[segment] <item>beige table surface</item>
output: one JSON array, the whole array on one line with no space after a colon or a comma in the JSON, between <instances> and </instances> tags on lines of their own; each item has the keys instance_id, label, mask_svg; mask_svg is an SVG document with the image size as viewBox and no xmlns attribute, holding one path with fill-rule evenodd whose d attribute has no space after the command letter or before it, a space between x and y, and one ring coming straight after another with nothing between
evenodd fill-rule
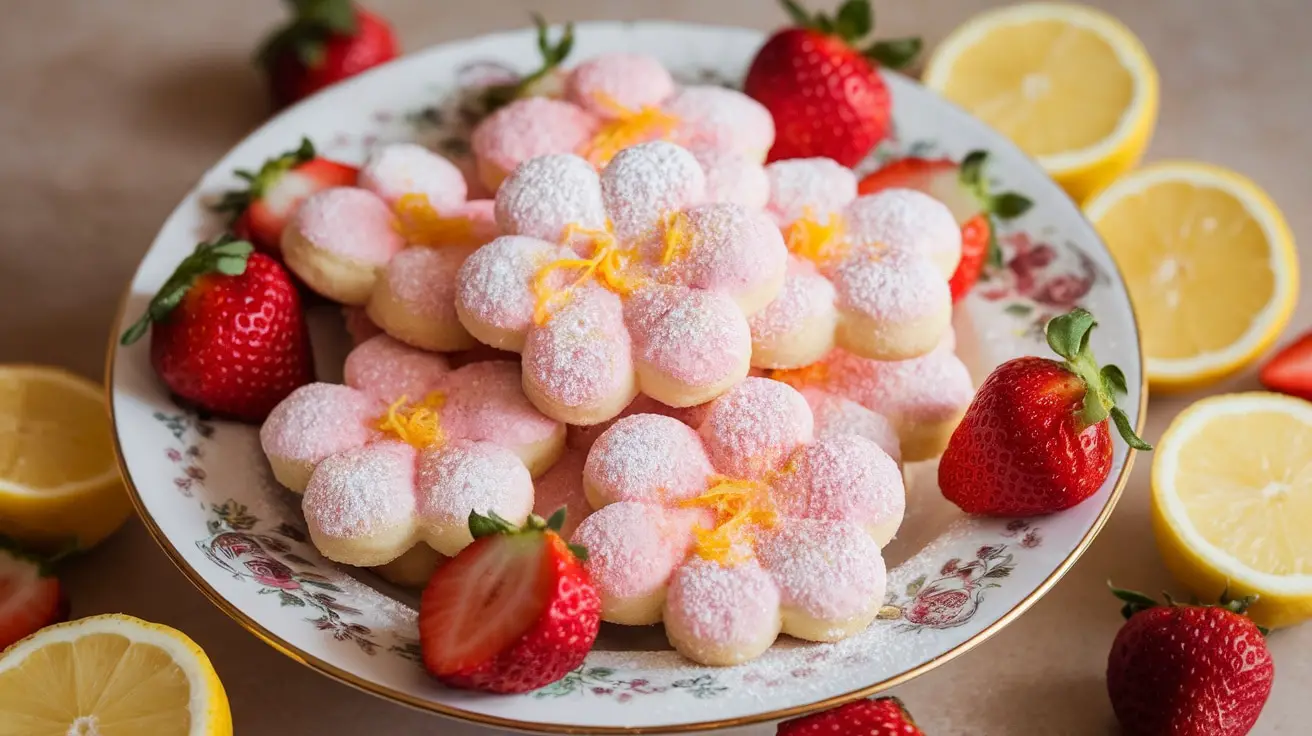
<instances>
[{"instance_id":1,"label":"beige table surface","mask_svg":"<svg viewBox=\"0 0 1312 736\"><path fill-rule=\"evenodd\" d=\"M0 0L0 360L60 363L89 376L100 377L106 334L118 296L161 221L202 172L267 114L260 82L247 62L251 47L281 13L274 0ZM1285 209L1295 233L1312 244L1312 54L1308 50L1312 3L1307 0L1095 0L1135 29L1159 63L1163 104L1151 158L1199 157L1236 168L1256 178ZM1170 583L1154 549L1147 511L1148 462L1143 459L1107 528L1063 581L1017 622L970 653L898 689L929 734L1115 734L1103 680L1106 652L1120 621L1103 581L1157 591ZM229 692L238 734L441 734L483 736L494 733L413 712L331 682L263 645L209 604L168 561L135 520L105 545L67 569L75 616L120 610L181 628L208 650ZM769 0L371 0L368 4L393 20L407 49L526 24L529 10L539 10L553 20L662 18L771 28L784 18ZM1312 734L1312 631L1312 625L1271 636L1277 674L1275 688L1255 733ZM880 0L879 19L886 35L921 34L931 43L974 12L995 4L986 0ZM1191 397L1154 399L1145 436L1154 440ZM1250 374L1220 388L1254 388ZM1312 322L1305 299L1294 327ZM772 727L739 732L769 735Z\"/></svg>"}]
</instances>

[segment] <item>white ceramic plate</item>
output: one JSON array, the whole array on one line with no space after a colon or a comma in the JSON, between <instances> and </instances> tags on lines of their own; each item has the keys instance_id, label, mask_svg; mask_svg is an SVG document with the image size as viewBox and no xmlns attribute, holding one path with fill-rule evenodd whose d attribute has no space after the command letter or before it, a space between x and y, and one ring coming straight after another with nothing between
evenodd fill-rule
<instances>
[{"instance_id":1,"label":"white ceramic plate","mask_svg":"<svg viewBox=\"0 0 1312 736\"><path fill-rule=\"evenodd\" d=\"M416 660L415 599L368 574L334 566L308 545L296 498L273 482L252 427L202 420L177 408L150 369L146 344L109 352L111 400L124 472L143 517L160 545L216 605L275 648L331 677L401 703L479 723L540 732L688 732L777 719L887 688L946 662L1014 620L1071 566L1107 518L1129 472L1126 446L1117 440L1112 474L1098 494L1075 509L1041 519L969 520L939 496L932 463L908 468L908 520L886 553L890 566L888 614L862 634L833 646L782 640L765 657L740 667L720 669L692 665L670 650L661 631L606 628L584 667L553 686L524 696L500 697L447 690L428 677ZM1101 320L1092 340L1099 357L1124 369L1131 391L1124 405L1136 427L1142 416L1143 376L1137 329L1125 289L1105 248L1071 201L1023 154L990 129L903 77L889 74L898 140L876 151L875 159L913 152L960 156L975 148L990 149L996 186L1023 192L1036 202L1031 212L1001 233L1010 266L969 298L957 315L960 350L978 380L995 365L1019 354L1042 353L1041 324L1078 302ZM235 183L231 171L254 167L307 135L331 156L358 163L378 141L421 140L450 155L461 152L468 125L455 100L459 89L538 64L534 37L525 30L436 47L352 80L287 111L252 134L219 162L168 218L132 281L116 332L134 319L184 254L222 228L202 203ZM763 37L748 30L657 23L579 26L574 61L605 51L626 50L655 54L683 80L739 80ZM329 309L315 324L320 365L336 369L342 354L337 314Z\"/></svg>"}]
</instances>

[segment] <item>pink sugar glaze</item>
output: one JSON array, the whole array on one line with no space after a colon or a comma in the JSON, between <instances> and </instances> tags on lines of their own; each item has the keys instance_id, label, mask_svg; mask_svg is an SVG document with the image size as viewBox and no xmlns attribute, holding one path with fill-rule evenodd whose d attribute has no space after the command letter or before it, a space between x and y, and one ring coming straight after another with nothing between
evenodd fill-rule
<instances>
[{"instance_id":1,"label":"pink sugar glaze","mask_svg":"<svg viewBox=\"0 0 1312 736\"><path fill-rule=\"evenodd\" d=\"M955 218L945 204L924 193L908 189L891 189L858 198L849 204L844 211L847 239L858 247L901 249L933 257L947 254L954 259L959 256L961 248L961 230Z\"/></svg>"},{"instance_id":2,"label":"pink sugar glaze","mask_svg":"<svg viewBox=\"0 0 1312 736\"><path fill-rule=\"evenodd\" d=\"M966 408L973 398L974 390L968 369L960 359L948 350L939 348L926 355L906 361L884 362L865 359L837 349L826 358L825 388L886 416L899 425L912 425L941 422L954 418Z\"/></svg>"},{"instance_id":3,"label":"pink sugar glaze","mask_svg":"<svg viewBox=\"0 0 1312 736\"><path fill-rule=\"evenodd\" d=\"M886 584L886 570L879 545L859 525L843 521L795 520L780 525L760 538L757 547L758 558L779 589L783 607L796 609L811 617L826 621L840 622L866 612L883 601Z\"/></svg>"},{"instance_id":4,"label":"pink sugar glaze","mask_svg":"<svg viewBox=\"0 0 1312 736\"><path fill-rule=\"evenodd\" d=\"M296 389L272 410L260 430L260 443L267 456L317 464L328 456L365 444L378 434L367 424L379 411L379 403L362 392L346 386L323 383L312 383Z\"/></svg>"},{"instance_id":5,"label":"pink sugar glaze","mask_svg":"<svg viewBox=\"0 0 1312 736\"><path fill-rule=\"evenodd\" d=\"M534 278L539 270L556 259L574 257L572 252L553 243L534 238L518 236L502 236L480 248L467 258L457 275L457 303L460 310L477 321L504 330L520 333L527 331L532 324L536 300L532 286Z\"/></svg>"},{"instance_id":6,"label":"pink sugar glaze","mask_svg":"<svg viewBox=\"0 0 1312 736\"><path fill-rule=\"evenodd\" d=\"M780 512L787 517L852 521L865 526L872 526L898 518L905 509L905 491L900 467L872 441L856 435L836 435L817 440L799 449L791 459L771 493Z\"/></svg>"},{"instance_id":7,"label":"pink sugar glaze","mask_svg":"<svg viewBox=\"0 0 1312 736\"><path fill-rule=\"evenodd\" d=\"M457 319L455 305L457 285L455 276L474 248L462 246L444 246L440 247L412 246L401 251L388 263L383 272L383 279L395 299L403 303L409 315L413 318L450 324Z\"/></svg>"},{"instance_id":8,"label":"pink sugar glaze","mask_svg":"<svg viewBox=\"0 0 1312 736\"><path fill-rule=\"evenodd\" d=\"M431 392L440 389L449 371L448 362L440 355L416 349L385 335L379 335L353 349L347 356L344 367L344 379L347 385L376 397L383 404L389 404L403 396L414 402L420 401Z\"/></svg>"},{"instance_id":9,"label":"pink sugar glaze","mask_svg":"<svg viewBox=\"0 0 1312 736\"><path fill-rule=\"evenodd\" d=\"M900 462L900 441L895 424L883 415L870 410L858 403L818 388L807 387L800 390L812 409L815 420L815 437L820 439L844 435L854 435L863 437L875 443L896 462Z\"/></svg>"},{"instance_id":10,"label":"pink sugar glaze","mask_svg":"<svg viewBox=\"0 0 1312 736\"><path fill-rule=\"evenodd\" d=\"M681 119L676 134L677 140L690 147L711 147L738 152L758 161L762 161L774 142L775 130L773 118L765 107L741 92L717 86L694 85L681 88L664 106L665 111Z\"/></svg>"},{"instance_id":11,"label":"pink sugar glaze","mask_svg":"<svg viewBox=\"0 0 1312 736\"><path fill-rule=\"evenodd\" d=\"M712 289L733 294L742 294L759 290L783 277L787 267L788 252L780 232L761 212L731 203L716 203L696 206L686 210L688 228L692 235L692 241L683 256L675 259L669 270L679 282L697 289Z\"/></svg>"},{"instance_id":12,"label":"pink sugar glaze","mask_svg":"<svg viewBox=\"0 0 1312 736\"><path fill-rule=\"evenodd\" d=\"M632 146L616 154L601 174L601 188L604 203L617 237L626 244L660 235L666 214L705 201L705 175L695 157L687 150L671 143L656 141Z\"/></svg>"},{"instance_id":13,"label":"pink sugar glaze","mask_svg":"<svg viewBox=\"0 0 1312 736\"><path fill-rule=\"evenodd\" d=\"M764 168L758 160L742 153L712 146L702 146L691 150L705 172L706 186L706 200L712 202L731 202L756 210L764 209L769 198L770 183Z\"/></svg>"},{"instance_id":14,"label":"pink sugar glaze","mask_svg":"<svg viewBox=\"0 0 1312 736\"><path fill-rule=\"evenodd\" d=\"M533 512L543 518L548 518L562 507L566 509L565 521L560 531L562 538L570 539L578 527L592 512L582 487L582 476L587 452L570 448L548 471L534 481L535 502Z\"/></svg>"},{"instance_id":15,"label":"pink sugar glaze","mask_svg":"<svg viewBox=\"0 0 1312 736\"><path fill-rule=\"evenodd\" d=\"M559 242L567 226L598 230L604 229L607 221L600 181L591 164L573 153L540 156L527 160L513 171L498 190L495 205L496 220L506 233L529 236L552 242Z\"/></svg>"},{"instance_id":16,"label":"pink sugar glaze","mask_svg":"<svg viewBox=\"0 0 1312 736\"><path fill-rule=\"evenodd\" d=\"M624 322L620 298L613 293L591 285L585 285L570 292L570 298L555 312L547 323L531 330L526 340L522 360L526 382L532 384L541 394L567 407L587 406L611 396L622 387L634 371L630 341Z\"/></svg>"},{"instance_id":17,"label":"pink sugar glaze","mask_svg":"<svg viewBox=\"0 0 1312 736\"><path fill-rule=\"evenodd\" d=\"M344 325L353 345L358 345L375 336L383 334L383 330L376 325L368 316L364 307L354 306L343 306L342 311Z\"/></svg>"},{"instance_id":18,"label":"pink sugar glaze","mask_svg":"<svg viewBox=\"0 0 1312 736\"><path fill-rule=\"evenodd\" d=\"M416 477L418 511L422 524L431 529L436 526L466 528L471 510L484 514L493 511L507 519L522 519L530 512L533 504L533 485L527 469L513 452L493 443L455 439L440 447L427 449L419 454ZM439 550L446 555L459 550Z\"/></svg>"},{"instance_id":19,"label":"pink sugar glaze","mask_svg":"<svg viewBox=\"0 0 1312 736\"><path fill-rule=\"evenodd\" d=\"M676 570L670 581L665 612L666 625L676 625L692 640L691 645L722 647L748 643L759 640L778 625L780 592L768 573L754 561L730 567L722 566L718 563L694 557Z\"/></svg>"},{"instance_id":20,"label":"pink sugar glaze","mask_svg":"<svg viewBox=\"0 0 1312 736\"><path fill-rule=\"evenodd\" d=\"M408 523L415 513L415 466L416 450L408 444L394 441L383 441L334 454L319 464L311 476L302 500L302 509L310 525L328 536L339 539L363 539L382 532L399 524Z\"/></svg>"},{"instance_id":21,"label":"pink sugar glaze","mask_svg":"<svg viewBox=\"0 0 1312 736\"><path fill-rule=\"evenodd\" d=\"M384 146L374 151L360 170L359 186L376 194L393 207L404 194L417 194L426 196L430 205L442 213L462 206L467 195L467 186L460 170L450 161L420 145L412 143L397 143Z\"/></svg>"},{"instance_id":22,"label":"pink sugar glaze","mask_svg":"<svg viewBox=\"0 0 1312 736\"><path fill-rule=\"evenodd\" d=\"M671 511L655 505L632 502L621 502L608 505L594 512L581 523L571 539L573 543L582 545L588 552L587 570L599 593L608 598L632 598L650 595L668 584L673 570L687 555L692 542L691 528L702 516L690 511Z\"/></svg>"},{"instance_id":23,"label":"pink sugar glaze","mask_svg":"<svg viewBox=\"0 0 1312 736\"><path fill-rule=\"evenodd\" d=\"M631 501L670 505L699 496L707 490L710 477L714 472L698 435L693 429L673 418L654 414L637 414L620 419L599 437L589 453L584 473L584 480L609 503Z\"/></svg>"},{"instance_id":24,"label":"pink sugar glaze","mask_svg":"<svg viewBox=\"0 0 1312 736\"><path fill-rule=\"evenodd\" d=\"M778 296L764 308L751 316L749 323L754 340L768 341L791 335L811 321L824 315L833 313L836 295L833 285L819 273L812 262L789 255L784 285Z\"/></svg>"},{"instance_id":25,"label":"pink sugar glaze","mask_svg":"<svg viewBox=\"0 0 1312 736\"><path fill-rule=\"evenodd\" d=\"M778 161L765 166L770 185L770 199L766 208L779 226L786 226L803 217L809 209L814 217L827 221L828 216L838 213L857 196L857 181L853 172L829 158L809 158Z\"/></svg>"},{"instance_id":26,"label":"pink sugar glaze","mask_svg":"<svg viewBox=\"0 0 1312 736\"><path fill-rule=\"evenodd\" d=\"M676 287L648 288L631 297L626 307L625 318L634 346L636 359L662 374L684 384L700 387L714 385L740 374L751 354L751 337L746 319L731 298L724 293Z\"/></svg>"},{"instance_id":27,"label":"pink sugar glaze","mask_svg":"<svg viewBox=\"0 0 1312 736\"><path fill-rule=\"evenodd\" d=\"M543 97L531 97L515 101L495 112L476 127L471 138L472 151L483 169L491 165L502 172L511 172L524 161L539 156L577 151L583 148L597 132L600 123L595 116L569 102Z\"/></svg>"},{"instance_id":28,"label":"pink sugar glaze","mask_svg":"<svg viewBox=\"0 0 1312 736\"><path fill-rule=\"evenodd\" d=\"M950 306L951 296L947 283L935 263L924 256L894 253L878 258L863 257L859 254L840 263L830 276L836 290L838 307L874 320L901 323L929 317Z\"/></svg>"},{"instance_id":29,"label":"pink sugar glaze","mask_svg":"<svg viewBox=\"0 0 1312 736\"><path fill-rule=\"evenodd\" d=\"M601 100L605 98L632 112L644 107L659 105L674 93L675 85L674 80L657 59L646 55L626 53L607 53L590 58L573 69L565 82L565 95L569 101L604 119L614 118L616 112L611 105L604 104Z\"/></svg>"},{"instance_id":30,"label":"pink sugar glaze","mask_svg":"<svg viewBox=\"0 0 1312 736\"><path fill-rule=\"evenodd\" d=\"M469 364L450 373L442 385L446 398L441 414L442 426L449 436L497 443L504 446L528 445L550 438L560 427L559 423L541 414L523 394L521 372L518 362L495 361Z\"/></svg>"},{"instance_id":31,"label":"pink sugar glaze","mask_svg":"<svg viewBox=\"0 0 1312 736\"><path fill-rule=\"evenodd\" d=\"M759 478L781 466L799 445L812 441L813 417L805 399L792 387L770 379L749 377L709 404L706 415L699 429L713 464L719 472L737 478Z\"/></svg>"},{"instance_id":32,"label":"pink sugar glaze","mask_svg":"<svg viewBox=\"0 0 1312 736\"><path fill-rule=\"evenodd\" d=\"M364 189L353 187L335 187L318 192L308 198L296 212L288 226L317 248L341 257L369 265L383 265L405 246L404 239L394 230L394 217L388 205L376 195Z\"/></svg>"}]
</instances>

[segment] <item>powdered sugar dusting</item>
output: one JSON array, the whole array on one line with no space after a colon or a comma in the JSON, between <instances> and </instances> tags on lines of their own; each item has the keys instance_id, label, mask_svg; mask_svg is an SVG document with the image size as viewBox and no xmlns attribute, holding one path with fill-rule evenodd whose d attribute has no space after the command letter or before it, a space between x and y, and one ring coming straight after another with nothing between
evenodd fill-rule
<instances>
[{"instance_id":1,"label":"powdered sugar dusting","mask_svg":"<svg viewBox=\"0 0 1312 736\"><path fill-rule=\"evenodd\" d=\"M858 198L848 205L844 213L848 240L858 247L879 249L888 248L905 250L936 259L944 257L954 264L961 251L961 230L950 210L937 199L918 191L907 189L890 189Z\"/></svg>"},{"instance_id":2,"label":"powdered sugar dusting","mask_svg":"<svg viewBox=\"0 0 1312 736\"><path fill-rule=\"evenodd\" d=\"M601 118L610 118L616 115L615 104L632 112L646 106L659 105L674 92L675 82L658 59L647 55L616 52L597 55L584 61L572 70L565 83L565 92L567 99ZM613 104L603 104L602 99Z\"/></svg>"},{"instance_id":3,"label":"powdered sugar dusting","mask_svg":"<svg viewBox=\"0 0 1312 736\"><path fill-rule=\"evenodd\" d=\"M578 107L565 101L545 97L535 96L515 101L495 112L476 127L471 138L471 148L482 166L491 165L503 172L511 172L522 162L534 157L580 150L595 134L599 124L596 118Z\"/></svg>"},{"instance_id":4,"label":"powdered sugar dusting","mask_svg":"<svg viewBox=\"0 0 1312 736\"><path fill-rule=\"evenodd\" d=\"M807 400L814 414L816 439L844 435L856 435L871 440L887 453L894 462L900 462L900 442L896 427L890 419L855 402L818 388L804 387L799 390Z\"/></svg>"},{"instance_id":5,"label":"powdered sugar dusting","mask_svg":"<svg viewBox=\"0 0 1312 736\"><path fill-rule=\"evenodd\" d=\"M449 324L455 323L456 275L464 261L473 251L472 247L448 246L437 248L418 246L404 249L389 262L377 287L388 291L393 299L403 304L409 317L419 320Z\"/></svg>"},{"instance_id":6,"label":"powdered sugar dusting","mask_svg":"<svg viewBox=\"0 0 1312 736\"><path fill-rule=\"evenodd\" d=\"M552 261L571 256L571 252L551 242L523 236L502 236L479 249L466 259L457 276L457 302L459 309L474 320L504 330L521 333L527 331L532 322L536 299L531 285L538 270Z\"/></svg>"},{"instance_id":7,"label":"powdered sugar dusting","mask_svg":"<svg viewBox=\"0 0 1312 736\"><path fill-rule=\"evenodd\" d=\"M262 448L268 456L317 463L330 455L364 444L377 433L366 423L379 408L378 403L363 393L346 386L323 383L313 383L298 388L272 410L260 430L259 437Z\"/></svg>"},{"instance_id":8,"label":"powdered sugar dusting","mask_svg":"<svg viewBox=\"0 0 1312 736\"><path fill-rule=\"evenodd\" d=\"M826 357L825 388L888 417L897 424L933 423L945 421L959 415L973 398L973 387L968 369L961 360L947 349L939 348L924 356L904 361L885 362L866 359L838 349Z\"/></svg>"},{"instance_id":9,"label":"powdered sugar dusting","mask_svg":"<svg viewBox=\"0 0 1312 736\"><path fill-rule=\"evenodd\" d=\"M673 418L654 414L639 414L620 419L598 438L589 452L584 474L587 483L608 502L635 501L654 503L675 503L698 496L706 491L709 477L714 473L697 432Z\"/></svg>"},{"instance_id":10,"label":"powdered sugar dusting","mask_svg":"<svg viewBox=\"0 0 1312 736\"><path fill-rule=\"evenodd\" d=\"M761 536L757 549L760 561L780 590L782 606L797 609L813 618L837 623L871 611L882 603L885 591L886 571L879 545L857 524L845 521L795 520Z\"/></svg>"},{"instance_id":11,"label":"powdered sugar dusting","mask_svg":"<svg viewBox=\"0 0 1312 736\"><path fill-rule=\"evenodd\" d=\"M446 359L440 355L412 348L386 335L379 335L359 345L348 354L344 367L344 378L347 385L370 394L386 405L404 396L414 403L420 401L431 392L438 389L449 371Z\"/></svg>"},{"instance_id":12,"label":"powdered sugar dusting","mask_svg":"<svg viewBox=\"0 0 1312 736\"><path fill-rule=\"evenodd\" d=\"M506 233L529 236L553 242L560 238L568 225L597 230L604 229L607 219L598 175L587 161L573 154L555 154L529 159L516 168L498 189L495 206L497 222Z\"/></svg>"},{"instance_id":13,"label":"powdered sugar dusting","mask_svg":"<svg viewBox=\"0 0 1312 736\"><path fill-rule=\"evenodd\" d=\"M757 341L772 341L789 336L820 317L834 314L836 294L832 284L819 273L811 262L790 255L784 285L779 295L763 309L752 315L750 325L753 339Z\"/></svg>"},{"instance_id":14,"label":"powdered sugar dusting","mask_svg":"<svg viewBox=\"0 0 1312 736\"><path fill-rule=\"evenodd\" d=\"M900 469L894 461L872 441L856 435L833 435L813 442L799 449L790 461L786 471L774 486L773 497L780 512L790 517L852 521L868 527L883 524L901 517L905 509L905 490Z\"/></svg>"},{"instance_id":15,"label":"powdered sugar dusting","mask_svg":"<svg viewBox=\"0 0 1312 736\"><path fill-rule=\"evenodd\" d=\"M712 146L700 146L691 150L705 172L707 201L736 203L755 210L764 209L769 197L769 181L764 168L759 160L738 152Z\"/></svg>"},{"instance_id":16,"label":"powdered sugar dusting","mask_svg":"<svg viewBox=\"0 0 1312 736\"><path fill-rule=\"evenodd\" d=\"M671 287L645 290L630 300L625 315L628 329L633 338L637 360L666 376L687 385L700 386L712 385L743 374L751 354L751 336L746 319L732 299L723 293Z\"/></svg>"},{"instance_id":17,"label":"powdered sugar dusting","mask_svg":"<svg viewBox=\"0 0 1312 736\"><path fill-rule=\"evenodd\" d=\"M522 521L530 513L533 503L533 487L528 471L514 453L493 443L455 440L442 447L420 452L417 470L418 509L426 539L437 551L449 556L455 554L472 540L467 531L468 518L472 510L486 515L490 510L511 521ZM443 545L433 536L442 530L460 538L460 546Z\"/></svg>"},{"instance_id":18,"label":"powdered sugar dusting","mask_svg":"<svg viewBox=\"0 0 1312 736\"><path fill-rule=\"evenodd\" d=\"M404 239L395 231L393 214L387 204L375 194L364 189L353 187L335 187L312 194L296 211L288 227L299 234L316 248L365 264L383 265L405 246Z\"/></svg>"},{"instance_id":19,"label":"powdered sugar dusting","mask_svg":"<svg viewBox=\"0 0 1312 736\"><path fill-rule=\"evenodd\" d=\"M827 221L830 216L838 213L857 196L857 183L855 175L848 169L829 158L810 158L778 161L767 165L766 171L770 184L770 198L766 209L780 226L786 226L810 212L815 217Z\"/></svg>"},{"instance_id":20,"label":"powdered sugar dusting","mask_svg":"<svg viewBox=\"0 0 1312 736\"><path fill-rule=\"evenodd\" d=\"M449 436L492 442L506 446L526 445L546 440L560 429L560 424L539 412L523 394L521 372L519 363L505 361L490 361L466 365L450 373L441 386L446 398L441 413L442 426Z\"/></svg>"},{"instance_id":21,"label":"powdered sugar dusting","mask_svg":"<svg viewBox=\"0 0 1312 736\"><path fill-rule=\"evenodd\" d=\"M731 203L714 203L689 208L686 213L693 236L685 257L674 262L669 271L676 280L694 288L713 289L734 294L748 292L781 278L785 271L788 253L780 233L762 213Z\"/></svg>"},{"instance_id":22,"label":"powdered sugar dusting","mask_svg":"<svg viewBox=\"0 0 1312 736\"><path fill-rule=\"evenodd\" d=\"M412 143L394 143L380 148L372 154L361 169L359 175L359 186L375 193L390 205L394 205L405 194L423 194L431 206L443 213L461 206L467 195L467 185L459 169L445 158L432 152L420 145Z\"/></svg>"},{"instance_id":23,"label":"powdered sugar dusting","mask_svg":"<svg viewBox=\"0 0 1312 736\"><path fill-rule=\"evenodd\" d=\"M669 515L659 506L628 501L606 505L585 519L571 539L588 550L587 570L604 601L611 598L631 598L649 595L666 586L674 568L686 555L690 539L688 519L685 515Z\"/></svg>"},{"instance_id":24,"label":"powdered sugar dusting","mask_svg":"<svg viewBox=\"0 0 1312 736\"><path fill-rule=\"evenodd\" d=\"M763 160L774 141L775 133L773 118L765 107L741 92L717 86L692 85L684 87L666 103L665 110L681 119L676 135L679 142L690 147L709 146L742 153L757 160Z\"/></svg>"},{"instance_id":25,"label":"powdered sugar dusting","mask_svg":"<svg viewBox=\"0 0 1312 736\"><path fill-rule=\"evenodd\" d=\"M613 395L633 374L632 354L619 297L599 287L585 286L571 292L571 297L546 324L531 331L524 347L523 366L527 380L542 394L565 406L579 407L598 402Z\"/></svg>"},{"instance_id":26,"label":"powdered sugar dusting","mask_svg":"<svg viewBox=\"0 0 1312 736\"><path fill-rule=\"evenodd\" d=\"M859 253L839 264L832 276L840 309L851 311L873 320L898 324L935 315L952 304L948 284L933 262L924 257L891 253L879 258L865 257Z\"/></svg>"},{"instance_id":27,"label":"powdered sugar dusting","mask_svg":"<svg viewBox=\"0 0 1312 736\"><path fill-rule=\"evenodd\" d=\"M415 509L414 485L415 449L402 442L383 441L332 455L319 464L311 476L302 500L302 508L311 531L342 540L367 538L411 519Z\"/></svg>"},{"instance_id":28,"label":"powdered sugar dusting","mask_svg":"<svg viewBox=\"0 0 1312 736\"><path fill-rule=\"evenodd\" d=\"M665 612L667 627L677 627L692 649L729 646L757 641L778 626L780 598L779 590L766 572L755 562L729 567L695 557L679 567L671 579Z\"/></svg>"},{"instance_id":29,"label":"powdered sugar dusting","mask_svg":"<svg viewBox=\"0 0 1312 736\"><path fill-rule=\"evenodd\" d=\"M670 143L656 141L629 147L616 155L601 173L601 189L606 211L614 225L615 235L624 242L634 242L656 236L666 214L703 201L705 197L705 175L694 156L685 149Z\"/></svg>"},{"instance_id":30,"label":"powdered sugar dusting","mask_svg":"<svg viewBox=\"0 0 1312 736\"><path fill-rule=\"evenodd\" d=\"M792 387L770 379L749 377L725 394L710 403L706 416L699 429L714 465L721 473L738 478L759 478L779 467L798 446L811 440L813 432L813 417L805 399Z\"/></svg>"}]
</instances>

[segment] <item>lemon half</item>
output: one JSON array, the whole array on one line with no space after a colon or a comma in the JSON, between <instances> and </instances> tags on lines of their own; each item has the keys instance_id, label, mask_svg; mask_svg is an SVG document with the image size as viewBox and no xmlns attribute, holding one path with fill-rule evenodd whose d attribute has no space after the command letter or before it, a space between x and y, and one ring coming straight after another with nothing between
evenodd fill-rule
<instances>
[{"instance_id":1,"label":"lemon half","mask_svg":"<svg viewBox=\"0 0 1312 736\"><path fill-rule=\"evenodd\" d=\"M1298 291L1298 266L1293 237L1281 212L1264 192L1244 176L1217 166L1192 162L1161 162L1131 173L1091 199L1084 208L1120 267L1140 321L1150 383L1157 389L1192 389L1220 380L1249 364L1276 339L1292 314Z\"/></svg>"},{"instance_id":2,"label":"lemon half","mask_svg":"<svg viewBox=\"0 0 1312 736\"><path fill-rule=\"evenodd\" d=\"M112 613L48 627L8 648L0 658L0 736L231 736L232 724L226 693L204 652L188 637L175 629Z\"/></svg>"},{"instance_id":3,"label":"lemon half","mask_svg":"<svg viewBox=\"0 0 1312 736\"><path fill-rule=\"evenodd\" d=\"M1125 26L1106 13L1076 4L1031 3L1009 6L977 15L951 33L936 49L925 70L924 83L1013 140L1079 201L1137 164L1151 137L1158 109L1159 83L1156 68L1139 39Z\"/></svg>"},{"instance_id":4,"label":"lemon half","mask_svg":"<svg viewBox=\"0 0 1312 736\"><path fill-rule=\"evenodd\" d=\"M1168 569L1201 600L1214 602L1227 588L1232 597L1258 595L1257 603L1248 612L1257 623L1273 627L1287 626L1312 617L1312 496L1312 403L1284 395L1256 392L1211 397L1195 403L1176 418L1156 446L1152 471L1152 515L1155 534Z\"/></svg>"}]
</instances>

